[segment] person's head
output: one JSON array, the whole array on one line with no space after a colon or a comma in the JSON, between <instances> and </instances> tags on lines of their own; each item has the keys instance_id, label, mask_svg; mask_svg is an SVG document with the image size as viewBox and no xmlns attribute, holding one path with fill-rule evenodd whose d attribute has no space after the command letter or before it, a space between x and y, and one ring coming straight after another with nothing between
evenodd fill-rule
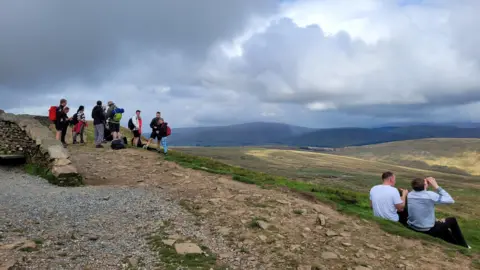
<instances>
[{"instance_id":1,"label":"person's head","mask_svg":"<svg viewBox=\"0 0 480 270\"><path fill-rule=\"evenodd\" d=\"M64 107L63 111L66 113L70 112L69 111L69 107L65 106L67 107Z\"/></svg>"},{"instance_id":2,"label":"person's head","mask_svg":"<svg viewBox=\"0 0 480 270\"><path fill-rule=\"evenodd\" d=\"M65 99L61 99L60 101L60 105L65 106L66 106L67 102L67 100Z\"/></svg>"},{"instance_id":3,"label":"person's head","mask_svg":"<svg viewBox=\"0 0 480 270\"><path fill-rule=\"evenodd\" d=\"M163 118L159 118L158 121L159 124L163 124L164 123L164 119Z\"/></svg>"},{"instance_id":4,"label":"person's head","mask_svg":"<svg viewBox=\"0 0 480 270\"><path fill-rule=\"evenodd\" d=\"M97 106L102 106L102 101L99 100L96 102Z\"/></svg>"},{"instance_id":5,"label":"person's head","mask_svg":"<svg viewBox=\"0 0 480 270\"><path fill-rule=\"evenodd\" d=\"M160 118L161 115L160 112L156 112L156 118Z\"/></svg>"},{"instance_id":6,"label":"person's head","mask_svg":"<svg viewBox=\"0 0 480 270\"><path fill-rule=\"evenodd\" d=\"M84 109L84 106L83 105L79 106L79 107L77 111L78 112L82 111L83 113Z\"/></svg>"},{"instance_id":7,"label":"person's head","mask_svg":"<svg viewBox=\"0 0 480 270\"><path fill-rule=\"evenodd\" d=\"M416 191L421 191L426 190L427 186L425 179L417 178L416 178L412 180L411 185L413 190Z\"/></svg>"},{"instance_id":8,"label":"person's head","mask_svg":"<svg viewBox=\"0 0 480 270\"><path fill-rule=\"evenodd\" d=\"M382 179L383 183L389 185L394 186L396 182L396 180L395 176L392 172L388 171L382 174Z\"/></svg>"},{"instance_id":9,"label":"person's head","mask_svg":"<svg viewBox=\"0 0 480 270\"><path fill-rule=\"evenodd\" d=\"M141 111L140 110L136 110L136 115L139 116L140 116Z\"/></svg>"},{"instance_id":10,"label":"person's head","mask_svg":"<svg viewBox=\"0 0 480 270\"><path fill-rule=\"evenodd\" d=\"M113 101L108 101L107 105L108 103L108 106L113 106L114 105Z\"/></svg>"}]
</instances>

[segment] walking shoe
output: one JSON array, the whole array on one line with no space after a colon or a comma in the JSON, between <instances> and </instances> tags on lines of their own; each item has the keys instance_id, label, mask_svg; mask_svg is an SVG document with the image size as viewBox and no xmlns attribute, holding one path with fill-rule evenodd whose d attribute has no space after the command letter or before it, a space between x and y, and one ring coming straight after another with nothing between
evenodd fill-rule
<instances>
[{"instance_id":1,"label":"walking shoe","mask_svg":"<svg viewBox=\"0 0 480 270\"><path fill-rule=\"evenodd\" d=\"M104 148L103 145L96 145L96 148Z\"/></svg>"}]
</instances>

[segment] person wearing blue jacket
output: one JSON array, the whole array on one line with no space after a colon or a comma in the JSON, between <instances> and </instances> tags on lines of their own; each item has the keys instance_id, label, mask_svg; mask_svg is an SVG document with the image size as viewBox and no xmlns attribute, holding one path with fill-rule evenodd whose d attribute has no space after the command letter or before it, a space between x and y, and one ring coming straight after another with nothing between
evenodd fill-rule
<instances>
[{"instance_id":1,"label":"person wearing blue jacket","mask_svg":"<svg viewBox=\"0 0 480 270\"><path fill-rule=\"evenodd\" d=\"M470 248L466 242L455 217L448 217L441 221L436 221L435 214L435 205L442 204L454 204L454 199L442 188L441 188L433 177L429 177L425 179L417 178L411 182L413 191L409 192L407 198L407 205L409 210L407 223L409 227L416 231L424 233L444 240L450 243ZM429 191L428 187L432 187L434 191Z\"/></svg>"}]
</instances>

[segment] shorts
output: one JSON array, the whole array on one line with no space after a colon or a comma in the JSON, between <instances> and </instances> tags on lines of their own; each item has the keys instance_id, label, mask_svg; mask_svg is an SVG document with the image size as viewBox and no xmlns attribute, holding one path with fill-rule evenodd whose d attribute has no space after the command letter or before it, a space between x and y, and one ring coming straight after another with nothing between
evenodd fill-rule
<instances>
[{"instance_id":1,"label":"shorts","mask_svg":"<svg viewBox=\"0 0 480 270\"><path fill-rule=\"evenodd\" d=\"M134 130L133 132L134 138L136 138L140 137L140 134L138 130Z\"/></svg>"},{"instance_id":2,"label":"shorts","mask_svg":"<svg viewBox=\"0 0 480 270\"><path fill-rule=\"evenodd\" d=\"M111 122L107 125L109 125L109 128L111 132L119 132L120 130L120 124L118 123L111 123Z\"/></svg>"},{"instance_id":3,"label":"shorts","mask_svg":"<svg viewBox=\"0 0 480 270\"><path fill-rule=\"evenodd\" d=\"M152 131L151 136L150 134L150 139L156 139L160 140L161 138L160 134L155 131Z\"/></svg>"},{"instance_id":4,"label":"shorts","mask_svg":"<svg viewBox=\"0 0 480 270\"><path fill-rule=\"evenodd\" d=\"M59 122L61 121L55 121L55 127L56 131L62 131L63 127L63 125Z\"/></svg>"}]
</instances>

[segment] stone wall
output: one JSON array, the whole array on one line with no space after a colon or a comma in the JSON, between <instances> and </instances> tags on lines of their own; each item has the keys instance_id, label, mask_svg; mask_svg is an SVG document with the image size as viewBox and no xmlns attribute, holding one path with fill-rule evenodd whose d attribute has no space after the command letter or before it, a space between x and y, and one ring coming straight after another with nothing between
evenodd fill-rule
<instances>
[{"instance_id":1,"label":"stone wall","mask_svg":"<svg viewBox=\"0 0 480 270\"><path fill-rule=\"evenodd\" d=\"M36 172L54 184L62 186L75 186L82 185L82 178L78 173L76 169L69 159L69 153L60 142L56 140L53 132L43 123L30 115L17 115L1 112L0 113L0 151L4 154L18 154L23 153L28 165L34 168Z\"/></svg>"}]
</instances>

